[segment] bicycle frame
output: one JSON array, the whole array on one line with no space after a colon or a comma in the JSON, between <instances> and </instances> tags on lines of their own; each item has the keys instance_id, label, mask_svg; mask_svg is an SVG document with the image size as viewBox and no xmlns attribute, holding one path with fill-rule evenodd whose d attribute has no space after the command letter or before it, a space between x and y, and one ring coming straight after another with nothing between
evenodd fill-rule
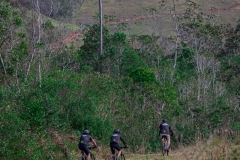
<instances>
[{"instance_id":1,"label":"bicycle frame","mask_svg":"<svg viewBox=\"0 0 240 160\"><path fill-rule=\"evenodd\" d=\"M83 152L84 154L77 159L80 160L86 160L87 158L87 154L86 156L85 152ZM90 152L90 156L91 160L95 160L95 156L93 155L91 151ZM97 148L95 146L93 147L89 146L91 147L87 147L91 150Z\"/></svg>"},{"instance_id":2,"label":"bicycle frame","mask_svg":"<svg viewBox=\"0 0 240 160\"><path fill-rule=\"evenodd\" d=\"M117 151L114 156L113 154L110 159L111 160L121 160L125 160L125 156L123 150L121 150L121 154L119 158L120 159L117 159L118 152ZM126 148L128 147L121 147L121 149Z\"/></svg>"}]
</instances>

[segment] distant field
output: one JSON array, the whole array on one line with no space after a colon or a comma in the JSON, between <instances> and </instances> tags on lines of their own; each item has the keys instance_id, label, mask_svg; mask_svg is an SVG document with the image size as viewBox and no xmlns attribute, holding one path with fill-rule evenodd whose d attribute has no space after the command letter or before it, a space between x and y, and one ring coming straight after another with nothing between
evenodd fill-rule
<instances>
[{"instance_id":1,"label":"distant field","mask_svg":"<svg viewBox=\"0 0 240 160\"><path fill-rule=\"evenodd\" d=\"M110 31L114 32L119 31L119 27L121 23L125 23L125 30L120 30L127 35L153 34L158 35L165 36L173 33L175 27L171 16L169 11L166 7L173 6L172 0L165 1L164 6L161 6L161 0L103 0L103 15L114 15L115 17L112 22L106 22L106 20L103 21L104 25L106 25ZM211 12L216 15L215 23L236 23L239 18L240 20L240 6L232 8L234 4L240 4L240 0L192 0L201 6L199 7L202 8L202 12L209 14L210 10ZM73 18L68 20L70 24L63 24L68 27L70 32L64 35L70 34L72 31L76 31L85 27L85 25L97 23L99 22L93 18L99 11L99 5L97 0L86 0L83 4L80 9L76 10ZM177 7L176 10L178 14L184 13L186 6L184 5L178 5L183 3L184 0L179 0L176 4ZM146 10L151 8L156 10L155 13L155 19L153 13ZM54 24L60 26L56 21ZM144 17L146 18L139 18Z\"/></svg>"},{"instance_id":2,"label":"distant field","mask_svg":"<svg viewBox=\"0 0 240 160\"><path fill-rule=\"evenodd\" d=\"M146 9L152 8L156 10L155 14L162 17L158 17L154 20L151 18L142 19L137 21L135 20L126 22L127 26L126 34L153 34L153 30L158 30L158 32L165 32L165 30L170 30L174 28L171 18L171 16L166 16L169 12L166 7L169 6L173 6L171 0L165 1L164 8L161 4L162 0L147 0L149 1L143 0L102 0L103 4L103 15L114 15L116 21L127 19L132 19L139 16L148 16L153 14ZM85 24L90 24L97 23L97 20L93 18L99 11L98 5L98 1L94 0L86 0L80 9L76 13L76 23L84 25ZM235 4L240 4L240 0L192 0L202 7L203 12L210 10L228 8ZM225 12L214 12L215 15L217 15L216 22L219 23L232 23L236 22L239 18L240 12L240 8L234 8L234 9L223 11ZM187 7L183 5L179 6L179 4L183 4L184 0L180 0L176 2L177 6L177 13L183 13ZM106 23L111 30L116 31L117 29L117 25Z\"/></svg>"}]
</instances>

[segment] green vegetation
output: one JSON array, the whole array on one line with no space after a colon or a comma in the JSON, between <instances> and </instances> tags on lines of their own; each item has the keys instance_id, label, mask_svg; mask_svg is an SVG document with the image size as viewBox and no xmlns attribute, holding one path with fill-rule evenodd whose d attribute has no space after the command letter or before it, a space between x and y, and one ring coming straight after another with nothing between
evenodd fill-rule
<instances>
[{"instance_id":1,"label":"green vegetation","mask_svg":"<svg viewBox=\"0 0 240 160\"><path fill-rule=\"evenodd\" d=\"M186 13L182 16L173 20L179 30L169 32L169 36L155 34L151 35L133 35L129 36L125 33L119 32L111 32L105 25L103 31L103 45L104 51L103 56L99 56L99 26L95 24L90 26L85 30L82 47L77 47L72 44L65 45L63 44L57 45L53 43L60 40L58 35L63 30L58 28L49 20L39 21L40 15L33 13L32 19L23 19L15 8L6 0L0 0L0 153L0 159L69 159L74 158L73 151L78 152L77 145L79 136L84 129L88 129L100 145L107 146L109 142L109 138L114 128L119 128L128 145L133 153L138 152L145 153L158 152L160 148L160 142L158 134L158 125L162 118L168 119L174 130L175 135L172 139L172 145L177 148L179 144L188 145L194 143L196 137L206 139L214 132L217 137L227 130L230 141L235 141L240 130L239 106L240 76L240 58L239 54L240 42L240 21L236 22L237 25L216 24L211 22L216 17L202 14L196 4L188 1ZM63 7L61 13L51 16L60 16L68 9Z\"/></svg>"}]
</instances>

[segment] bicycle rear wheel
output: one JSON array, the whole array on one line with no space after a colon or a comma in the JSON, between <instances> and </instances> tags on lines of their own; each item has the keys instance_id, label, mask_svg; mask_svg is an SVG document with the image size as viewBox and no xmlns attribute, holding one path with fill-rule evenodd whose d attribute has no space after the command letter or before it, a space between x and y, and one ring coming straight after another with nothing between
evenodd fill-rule
<instances>
[{"instance_id":1,"label":"bicycle rear wheel","mask_svg":"<svg viewBox=\"0 0 240 160\"><path fill-rule=\"evenodd\" d=\"M166 137L165 136L162 144L162 152L163 156L167 153L168 156L168 150L167 145L168 147L168 142Z\"/></svg>"},{"instance_id":2,"label":"bicycle rear wheel","mask_svg":"<svg viewBox=\"0 0 240 160\"><path fill-rule=\"evenodd\" d=\"M166 151L164 147L162 147L162 151L163 157L165 155Z\"/></svg>"}]
</instances>

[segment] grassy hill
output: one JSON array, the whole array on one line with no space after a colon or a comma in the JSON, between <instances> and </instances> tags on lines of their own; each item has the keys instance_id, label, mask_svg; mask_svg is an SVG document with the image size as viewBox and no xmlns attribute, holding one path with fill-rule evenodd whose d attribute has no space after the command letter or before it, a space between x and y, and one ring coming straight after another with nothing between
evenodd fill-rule
<instances>
[{"instance_id":1,"label":"grassy hill","mask_svg":"<svg viewBox=\"0 0 240 160\"><path fill-rule=\"evenodd\" d=\"M171 17L169 14L170 12L168 8L173 6L172 1L168 1L150 0L146 1L142 0L103 0L103 15L115 15L115 21L125 20L128 19L127 25L127 29L129 34L136 34L140 33L145 34L152 34L153 26L156 22L159 30L163 30L173 28ZM238 18L240 13L240 9L236 7L234 8L229 8L236 4L240 3L240 0L231 1L233 0L210 0L212 1L206 0L193 0L193 2L197 3L204 13L212 9L212 11L216 16L216 23L232 23L236 22ZM96 20L91 16L95 16L99 12L98 7L98 1L89 0L84 2L80 9L76 11L76 22L80 24L89 24L96 23ZM184 13L187 6L183 5L184 0L179 1L175 2L176 6L176 10L178 14ZM142 21L132 19L141 16L148 16L154 14L148 9L154 9L157 16L154 22L152 18L139 19ZM117 28L117 25L108 23L111 29Z\"/></svg>"},{"instance_id":2,"label":"grassy hill","mask_svg":"<svg viewBox=\"0 0 240 160\"><path fill-rule=\"evenodd\" d=\"M106 19L104 19L104 23L110 30L114 32L120 29L124 28L125 34L130 35L150 34L167 35L174 29L174 24L170 12L169 7L173 7L173 1L148 0L150 1L138 0L103 0L103 15L113 15L114 19L108 23ZM80 30L84 30L85 26L90 24L99 23L96 16L99 11L99 6L98 1L92 0L87 0L79 7L81 8L76 9L72 15L72 17L62 18L58 20L49 18L42 14L43 21L50 20L53 24L59 31L58 36L59 34L60 39L68 39L73 33ZM215 22L218 23L236 23L239 18L240 10L240 6L232 7L236 4L240 4L240 0L220 0L210 0L212 1L204 0L192 0L201 8L203 12L209 14L211 12L216 15ZM184 13L186 9L186 5L184 5L185 0L180 0L175 2L177 14L180 14ZM28 18L31 14L30 11L27 11ZM81 43L82 39L80 37L80 42L78 41L77 43ZM153 13L152 8L156 11Z\"/></svg>"}]
</instances>

